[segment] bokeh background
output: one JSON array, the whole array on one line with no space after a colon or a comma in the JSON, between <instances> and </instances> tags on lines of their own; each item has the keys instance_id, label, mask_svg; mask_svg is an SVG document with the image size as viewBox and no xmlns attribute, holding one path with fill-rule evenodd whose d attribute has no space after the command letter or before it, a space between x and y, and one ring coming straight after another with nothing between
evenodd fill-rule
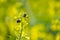
<instances>
[{"instance_id":1,"label":"bokeh background","mask_svg":"<svg viewBox=\"0 0 60 40\"><path fill-rule=\"evenodd\" d=\"M60 0L0 0L0 40L60 40Z\"/></svg>"}]
</instances>

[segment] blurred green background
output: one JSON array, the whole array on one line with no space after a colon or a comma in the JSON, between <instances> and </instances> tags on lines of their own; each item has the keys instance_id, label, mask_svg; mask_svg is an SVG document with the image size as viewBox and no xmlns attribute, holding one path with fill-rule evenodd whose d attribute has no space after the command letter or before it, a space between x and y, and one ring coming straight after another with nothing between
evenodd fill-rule
<instances>
[{"instance_id":1,"label":"blurred green background","mask_svg":"<svg viewBox=\"0 0 60 40\"><path fill-rule=\"evenodd\" d=\"M60 0L0 0L0 40L60 40Z\"/></svg>"}]
</instances>

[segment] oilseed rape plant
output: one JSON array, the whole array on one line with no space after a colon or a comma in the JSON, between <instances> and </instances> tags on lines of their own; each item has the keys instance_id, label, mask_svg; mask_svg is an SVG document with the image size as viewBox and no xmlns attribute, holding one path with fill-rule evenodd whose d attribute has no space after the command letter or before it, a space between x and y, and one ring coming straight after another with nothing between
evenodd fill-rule
<instances>
[{"instance_id":1,"label":"oilseed rape plant","mask_svg":"<svg viewBox=\"0 0 60 40\"><path fill-rule=\"evenodd\" d=\"M60 40L60 0L0 0L0 40Z\"/></svg>"}]
</instances>

